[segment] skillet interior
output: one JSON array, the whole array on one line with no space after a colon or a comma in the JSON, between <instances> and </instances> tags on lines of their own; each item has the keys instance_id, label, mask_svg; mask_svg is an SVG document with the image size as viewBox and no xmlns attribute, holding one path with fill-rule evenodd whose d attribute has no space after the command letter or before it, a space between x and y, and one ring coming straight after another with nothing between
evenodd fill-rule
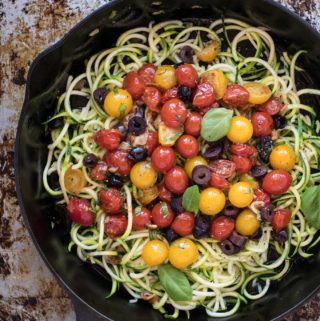
<instances>
[{"instance_id":1,"label":"skillet interior","mask_svg":"<svg viewBox=\"0 0 320 321\"><path fill-rule=\"evenodd\" d=\"M320 88L320 76L315 67L320 66L320 36L298 18L268 1L245 0L210 0L204 1L188 0L164 1L159 5L151 5L148 0L116 0L100 9L74 28L62 41L42 54L31 67L28 79L26 96L20 120L16 143L15 165L17 190L21 208L35 243L47 264L66 287L74 294L98 312L113 320L129 321L159 321L163 317L146 304L128 304L128 295L122 292L107 300L105 298L109 285L107 280L87 264L82 264L76 256L67 254L64 224L58 224L58 229L52 230L50 220L55 212L53 205L54 200L49 197L42 186L42 172L45 165L47 151L46 146L48 142L44 134L44 128L41 124L53 112L57 95L64 87L69 73L75 74L83 68L84 59L100 49L109 47L121 32L139 25L145 25L152 20L167 20L173 18L220 18L222 14L244 20L257 25L269 26L277 37L281 47L294 51L304 48L309 51L308 58L303 63L315 86ZM320 253L308 261L304 261L294 264L290 272L282 282L272 288L267 296L242 308L241 313L223 320L272 320L294 307L319 288L320 282ZM203 321L209 319L202 310L192 314L191 320ZM88 34L98 27L100 31L95 37L88 37ZM153 15L153 11L159 14ZM182 316L179 320L185 320Z\"/></svg>"}]
</instances>

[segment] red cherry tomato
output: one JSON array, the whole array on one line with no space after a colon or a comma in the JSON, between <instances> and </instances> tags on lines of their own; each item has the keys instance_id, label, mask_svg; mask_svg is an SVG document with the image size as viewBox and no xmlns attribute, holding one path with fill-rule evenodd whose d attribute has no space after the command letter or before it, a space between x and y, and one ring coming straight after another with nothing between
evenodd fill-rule
<instances>
[{"instance_id":1,"label":"red cherry tomato","mask_svg":"<svg viewBox=\"0 0 320 321\"><path fill-rule=\"evenodd\" d=\"M90 209L90 203L88 200L84 199L77 198L71 197L67 206L67 210L69 215L69 218L74 222L83 226L90 226L94 223L95 215Z\"/></svg>"},{"instance_id":2,"label":"red cherry tomato","mask_svg":"<svg viewBox=\"0 0 320 321\"><path fill-rule=\"evenodd\" d=\"M229 178L232 176L236 169L236 167L235 163L229 160L214 160L216 161L211 161L209 164L209 166L212 172L225 178Z\"/></svg>"},{"instance_id":3,"label":"red cherry tomato","mask_svg":"<svg viewBox=\"0 0 320 321\"><path fill-rule=\"evenodd\" d=\"M197 156L199 151L199 143L197 139L193 136L189 135L183 135L177 140L176 145L177 151L185 158L191 158Z\"/></svg>"},{"instance_id":4,"label":"red cherry tomato","mask_svg":"<svg viewBox=\"0 0 320 321\"><path fill-rule=\"evenodd\" d=\"M195 218L193 213L189 212L184 212L176 216L171 226L171 229L180 236L186 236L192 233L194 226L195 222Z\"/></svg>"},{"instance_id":5,"label":"red cherry tomato","mask_svg":"<svg viewBox=\"0 0 320 321\"><path fill-rule=\"evenodd\" d=\"M145 88L145 83L143 79L138 73L133 71L134 72L129 72L124 79L123 83L123 87L129 92L134 99L137 99L141 97L144 92Z\"/></svg>"},{"instance_id":6,"label":"red cherry tomato","mask_svg":"<svg viewBox=\"0 0 320 321\"><path fill-rule=\"evenodd\" d=\"M271 199L269 195L261 189L259 188L254 190L254 201L260 201L265 203L265 205L267 205L271 204Z\"/></svg>"},{"instance_id":7,"label":"red cherry tomato","mask_svg":"<svg viewBox=\"0 0 320 321\"><path fill-rule=\"evenodd\" d=\"M281 102L279 98L274 96L272 96L268 101L263 104L257 105L257 107L259 110L260 111L266 112L270 115L273 116L280 113L285 107Z\"/></svg>"},{"instance_id":8,"label":"red cherry tomato","mask_svg":"<svg viewBox=\"0 0 320 321\"><path fill-rule=\"evenodd\" d=\"M238 155L239 156L248 157L256 154L257 152L256 148L254 146L247 144L232 144L230 148L232 154Z\"/></svg>"},{"instance_id":9,"label":"red cherry tomato","mask_svg":"<svg viewBox=\"0 0 320 321\"><path fill-rule=\"evenodd\" d=\"M189 64L182 64L177 68L175 73L178 84L182 86L186 86L192 88L194 88L196 85L198 79L198 75L197 72L193 66Z\"/></svg>"},{"instance_id":10,"label":"red cherry tomato","mask_svg":"<svg viewBox=\"0 0 320 321\"><path fill-rule=\"evenodd\" d=\"M151 158L152 167L158 171L161 172L166 172L172 168L174 167L176 160L176 156L174 151L171 147L163 146L158 146L153 152Z\"/></svg>"},{"instance_id":11,"label":"red cherry tomato","mask_svg":"<svg viewBox=\"0 0 320 321\"><path fill-rule=\"evenodd\" d=\"M144 92L141 98L142 100L147 106L150 110L156 112L160 112L160 105L162 97L161 98L161 93L157 88L153 87L146 87Z\"/></svg>"},{"instance_id":12,"label":"red cherry tomato","mask_svg":"<svg viewBox=\"0 0 320 321\"><path fill-rule=\"evenodd\" d=\"M102 147L109 150L110 151L115 150L119 147L121 140L122 135L120 131L115 129L104 129L100 130L94 134L94 139L97 144Z\"/></svg>"},{"instance_id":13,"label":"red cherry tomato","mask_svg":"<svg viewBox=\"0 0 320 321\"><path fill-rule=\"evenodd\" d=\"M240 173L247 173L251 170L252 164L251 160L249 158L241 156L233 155L232 154L231 161L233 161L234 162L236 167L236 171Z\"/></svg>"},{"instance_id":14,"label":"red cherry tomato","mask_svg":"<svg viewBox=\"0 0 320 321\"><path fill-rule=\"evenodd\" d=\"M292 213L291 212L289 209L277 209L279 210L275 210L274 213L271 224L272 224L274 230L278 233L289 225Z\"/></svg>"},{"instance_id":15,"label":"red cherry tomato","mask_svg":"<svg viewBox=\"0 0 320 321\"><path fill-rule=\"evenodd\" d=\"M257 112L252 115L251 120L253 126L254 136L258 137L259 136L266 136L270 135L273 129L274 125L273 119L272 118L268 113L264 112Z\"/></svg>"},{"instance_id":16,"label":"red cherry tomato","mask_svg":"<svg viewBox=\"0 0 320 321\"><path fill-rule=\"evenodd\" d=\"M128 219L126 215L122 214L119 215L107 216L104 223L104 228L105 234L107 234L109 238L116 238L122 235L126 230L128 222Z\"/></svg>"},{"instance_id":17,"label":"red cherry tomato","mask_svg":"<svg viewBox=\"0 0 320 321\"><path fill-rule=\"evenodd\" d=\"M201 109L201 108L205 108L211 106L216 100L216 98L213 86L210 83L206 82L201 82L201 83L197 85L194 96L193 101L193 105Z\"/></svg>"},{"instance_id":18,"label":"red cherry tomato","mask_svg":"<svg viewBox=\"0 0 320 321\"><path fill-rule=\"evenodd\" d=\"M143 79L146 85L148 85L152 83L154 83L154 79L155 73L157 69L155 65L151 64L144 64L143 66L139 68L138 73Z\"/></svg>"},{"instance_id":19,"label":"red cherry tomato","mask_svg":"<svg viewBox=\"0 0 320 321\"><path fill-rule=\"evenodd\" d=\"M133 230L141 230L147 227L145 226L151 223L151 213L147 208L143 207L137 207L137 208L133 210L132 225Z\"/></svg>"},{"instance_id":20,"label":"red cherry tomato","mask_svg":"<svg viewBox=\"0 0 320 321\"><path fill-rule=\"evenodd\" d=\"M227 179L222 176L218 175L214 173L211 174L211 180L210 178L209 184L210 186L215 187L222 190L226 190L229 186L229 181L228 183Z\"/></svg>"},{"instance_id":21,"label":"red cherry tomato","mask_svg":"<svg viewBox=\"0 0 320 321\"><path fill-rule=\"evenodd\" d=\"M114 169L114 172L116 172L120 175L121 175L125 176L129 174L132 166L132 162L128 159L128 152L124 150L120 149L117 150L108 152L104 155L103 159L106 163L109 169L109 170Z\"/></svg>"},{"instance_id":22,"label":"red cherry tomato","mask_svg":"<svg viewBox=\"0 0 320 321\"><path fill-rule=\"evenodd\" d=\"M210 230L210 235L213 239L221 241L226 240L232 233L235 227L235 225L234 220L228 217L222 216L220 216L213 220Z\"/></svg>"},{"instance_id":23,"label":"red cherry tomato","mask_svg":"<svg viewBox=\"0 0 320 321\"><path fill-rule=\"evenodd\" d=\"M188 186L188 177L184 169L178 166L175 166L175 167L168 171L165 176L165 186L173 193L177 194L181 194L185 191Z\"/></svg>"},{"instance_id":24,"label":"red cherry tomato","mask_svg":"<svg viewBox=\"0 0 320 321\"><path fill-rule=\"evenodd\" d=\"M108 170L107 164L103 161L99 161L96 166L92 169L91 174L91 178L94 180L99 181L103 181L107 179L107 168Z\"/></svg>"},{"instance_id":25,"label":"red cherry tomato","mask_svg":"<svg viewBox=\"0 0 320 321\"><path fill-rule=\"evenodd\" d=\"M228 86L223 98L223 101L228 104L235 106L244 106L248 104L249 102L249 93L247 89L240 85L234 84Z\"/></svg>"},{"instance_id":26,"label":"red cherry tomato","mask_svg":"<svg viewBox=\"0 0 320 321\"><path fill-rule=\"evenodd\" d=\"M200 114L196 112L190 112L188 115L186 120L184 124L184 129L186 134L192 135L196 137L200 135L201 125L202 118Z\"/></svg>"},{"instance_id":27,"label":"red cherry tomato","mask_svg":"<svg viewBox=\"0 0 320 321\"><path fill-rule=\"evenodd\" d=\"M158 188L159 195L158 196L161 201L163 201L170 202L173 196L173 194L168 190L164 184L163 182Z\"/></svg>"},{"instance_id":28,"label":"red cherry tomato","mask_svg":"<svg viewBox=\"0 0 320 321\"><path fill-rule=\"evenodd\" d=\"M165 91L162 97L161 102L163 104L171 99L178 98L179 98L178 91L178 87L173 87Z\"/></svg>"},{"instance_id":29,"label":"red cherry tomato","mask_svg":"<svg viewBox=\"0 0 320 321\"><path fill-rule=\"evenodd\" d=\"M146 150L147 148L148 155L151 155L152 153L159 144L158 135L158 133L153 131L148 131L148 135L146 144L145 145Z\"/></svg>"},{"instance_id":30,"label":"red cherry tomato","mask_svg":"<svg viewBox=\"0 0 320 321\"><path fill-rule=\"evenodd\" d=\"M161 117L166 126L173 128L178 128L182 126L186 120L187 116L187 110L185 104L179 99L171 99L164 104L161 111Z\"/></svg>"},{"instance_id":31,"label":"red cherry tomato","mask_svg":"<svg viewBox=\"0 0 320 321\"><path fill-rule=\"evenodd\" d=\"M283 194L284 193L288 190L292 183L292 178L290 174L287 171L283 170L273 170L270 172L263 178L262 187L268 194L279 195Z\"/></svg>"},{"instance_id":32,"label":"red cherry tomato","mask_svg":"<svg viewBox=\"0 0 320 321\"><path fill-rule=\"evenodd\" d=\"M168 203L164 202L161 202L156 204L153 208L151 213L152 221L155 224L160 228L165 228L171 225L172 222L174 218L174 213L171 207Z\"/></svg>"},{"instance_id":33,"label":"red cherry tomato","mask_svg":"<svg viewBox=\"0 0 320 321\"><path fill-rule=\"evenodd\" d=\"M115 188L109 188L106 190L102 190L99 195L100 205L103 210L108 214L113 214L118 213L122 210L124 203L124 198L121 194L119 190Z\"/></svg>"}]
</instances>

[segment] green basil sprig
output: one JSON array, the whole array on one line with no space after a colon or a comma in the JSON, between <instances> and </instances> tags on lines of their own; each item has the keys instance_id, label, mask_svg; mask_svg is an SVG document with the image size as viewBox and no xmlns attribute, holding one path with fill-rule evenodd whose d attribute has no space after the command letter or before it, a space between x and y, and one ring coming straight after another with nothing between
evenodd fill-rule
<instances>
[{"instance_id":1,"label":"green basil sprig","mask_svg":"<svg viewBox=\"0 0 320 321\"><path fill-rule=\"evenodd\" d=\"M184 195L183 193L182 204L183 208L188 211L193 212L196 214L199 212L199 205L200 195L199 188L197 185L193 185L185 190Z\"/></svg>"},{"instance_id":2,"label":"green basil sprig","mask_svg":"<svg viewBox=\"0 0 320 321\"><path fill-rule=\"evenodd\" d=\"M303 212L308 223L312 226L318 229L320 229L320 185L309 187L308 187L301 197L301 208Z\"/></svg>"}]
</instances>

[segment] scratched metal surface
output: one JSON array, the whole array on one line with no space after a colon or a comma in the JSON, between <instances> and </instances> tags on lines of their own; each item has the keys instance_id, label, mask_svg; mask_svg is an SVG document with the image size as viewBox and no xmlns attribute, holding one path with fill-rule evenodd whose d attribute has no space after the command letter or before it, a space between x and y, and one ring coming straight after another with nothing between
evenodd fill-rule
<instances>
[{"instance_id":1,"label":"scratched metal surface","mask_svg":"<svg viewBox=\"0 0 320 321\"><path fill-rule=\"evenodd\" d=\"M0 37L1 41L0 60L0 205L0 321L33 321L37 320L50 321L60 320L65 321L76 320L72 305L66 293L58 284L46 267L36 251L31 241L20 214L15 195L13 160L14 138L19 115L23 100L25 87L26 75L31 62L41 51L59 39L75 24L92 11L108 0L0 0ZM302 16L316 28L320 31L320 0L277 0ZM298 311L285 320L289 321L313 321L320 320L320 292Z\"/></svg>"}]
</instances>

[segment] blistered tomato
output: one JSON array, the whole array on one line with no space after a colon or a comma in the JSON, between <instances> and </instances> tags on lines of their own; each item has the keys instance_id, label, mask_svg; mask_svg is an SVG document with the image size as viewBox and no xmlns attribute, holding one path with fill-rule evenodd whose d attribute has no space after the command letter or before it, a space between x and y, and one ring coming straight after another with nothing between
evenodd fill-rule
<instances>
[{"instance_id":1,"label":"blistered tomato","mask_svg":"<svg viewBox=\"0 0 320 321\"><path fill-rule=\"evenodd\" d=\"M94 223L95 217L94 213L90 210L90 203L87 199L77 198L71 197L69 202L67 206L67 210L69 215L69 218L74 222L83 226L90 226Z\"/></svg>"},{"instance_id":2,"label":"blistered tomato","mask_svg":"<svg viewBox=\"0 0 320 321\"><path fill-rule=\"evenodd\" d=\"M249 206L253 200L253 190L249 182L239 182L233 185L232 185L229 191L228 196L229 199L232 204L233 205L239 208L243 208Z\"/></svg>"},{"instance_id":3,"label":"blistered tomato","mask_svg":"<svg viewBox=\"0 0 320 321\"><path fill-rule=\"evenodd\" d=\"M168 257L169 251L167 246L163 241L157 240L149 240L145 245L142 252L142 258L146 264L152 267L152 266L156 266L161 264L165 262Z\"/></svg>"},{"instance_id":4,"label":"blistered tomato","mask_svg":"<svg viewBox=\"0 0 320 321\"><path fill-rule=\"evenodd\" d=\"M136 72L132 71L127 74L124 79L123 86L131 95L134 99L137 99L141 97L141 96L144 92L145 87L145 83L142 77Z\"/></svg>"},{"instance_id":5,"label":"blistered tomato","mask_svg":"<svg viewBox=\"0 0 320 321\"><path fill-rule=\"evenodd\" d=\"M187 158L192 158L196 156L198 154L199 150L199 144L198 140L194 137L190 135L183 135L177 140L176 145L176 146L178 153L180 153L182 157Z\"/></svg>"},{"instance_id":6,"label":"blistered tomato","mask_svg":"<svg viewBox=\"0 0 320 321\"><path fill-rule=\"evenodd\" d=\"M205 108L210 106L216 101L216 97L213 86L210 83L206 82L202 82L197 85L193 98L193 100L192 104L197 107L201 109L201 108Z\"/></svg>"},{"instance_id":7,"label":"blistered tomato","mask_svg":"<svg viewBox=\"0 0 320 321\"><path fill-rule=\"evenodd\" d=\"M175 218L170 228L180 236L186 236L192 233L194 226L195 222L195 218L193 213L189 212L185 212L178 214Z\"/></svg>"},{"instance_id":8,"label":"blistered tomato","mask_svg":"<svg viewBox=\"0 0 320 321\"><path fill-rule=\"evenodd\" d=\"M147 141L145 145L146 150L147 148L148 155L151 155L152 153L159 144L158 135L158 133L153 131L148 131Z\"/></svg>"},{"instance_id":9,"label":"blistered tomato","mask_svg":"<svg viewBox=\"0 0 320 321\"><path fill-rule=\"evenodd\" d=\"M137 188L144 189L148 188L152 186L156 183L157 177L157 173L153 167L152 167L150 162L146 161L142 161L135 164L132 168L130 174L130 178L132 182Z\"/></svg>"},{"instance_id":10,"label":"blistered tomato","mask_svg":"<svg viewBox=\"0 0 320 321\"><path fill-rule=\"evenodd\" d=\"M226 178L230 178L234 173L236 169L236 166L234 162L229 160L220 160L211 161L209 165L210 169L213 173L223 177Z\"/></svg>"},{"instance_id":11,"label":"blistered tomato","mask_svg":"<svg viewBox=\"0 0 320 321\"><path fill-rule=\"evenodd\" d=\"M251 122L246 117L240 116L235 116L232 118L230 130L227 135L228 139L234 143L238 143L239 144L245 143L250 140L253 134L253 127Z\"/></svg>"},{"instance_id":12,"label":"blistered tomato","mask_svg":"<svg viewBox=\"0 0 320 321\"><path fill-rule=\"evenodd\" d=\"M189 239L185 238L182 238L175 241L170 245L169 252L169 260L171 264L175 267L179 269L184 269L191 265L192 264L198 259L199 253L198 249L194 242Z\"/></svg>"},{"instance_id":13,"label":"blistered tomato","mask_svg":"<svg viewBox=\"0 0 320 321\"><path fill-rule=\"evenodd\" d=\"M200 61L208 63L212 62L216 57L220 51L220 45L218 41L216 40L212 40L208 45L201 50L202 51L197 52L197 57Z\"/></svg>"},{"instance_id":14,"label":"blistered tomato","mask_svg":"<svg viewBox=\"0 0 320 321\"><path fill-rule=\"evenodd\" d=\"M125 201L119 190L115 188L109 188L106 190L102 190L99 195L99 199L101 208L108 214L112 214L119 213L122 209Z\"/></svg>"},{"instance_id":15,"label":"blistered tomato","mask_svg":"<svg viewBox=\"0 0 320 321\"><path fill-rule=\"evenodd\" d=\"M158 188L159 194L159 198L161 201L170 202L173 196L173 193L167 189L164 183L162 183Z\"/></svg>"},{"instance_id":16,"label":"blistered tomato","mask_svg":"<svg viewBox=\"0 0 320 321\"><path fill-rule=\"evenodd\" d=\"M149 204L153 201L158 197L159 193L158 187L155 185L145 189L141 190L140 188L138 191L138 199L140 203L145 205Z\"/></svg>"},{"instance_id":17,"label":"blistered tomato","mask_svg":"<svg viewBox=\"0 0 320 321\"><path fill-rule=\"evenodd\" d=\"M152 222L158 226L160 228L165 228L171 225L172 222L174 218L174 213L170 205L166 202L159 202L154 206L152 210L151 215Z\"/></svg>"},{"instance_id":18,"label":"blistered tomato","mask_svg":"<svg viewBox=\"0 0 320 321\"><path fill-rule=\"evenodd\" d=\"M120 149L113 151L109 151L104 155L103 159L106 163L108 167L112 167L117 169L117 173L121 175L128 175L130 172L132 166L132 162L128 159L128 152L124 150Z\"/></svg>"},{"instance_id":19,"label":"blistered tomato","mask_svg":"<svg viewBox=\"0 0 320 321\"><path fill-rule=\"evenodd\" d=\"M227 87L227 88L225 93L223 97L224 102L233 106L244 106L248 104L249 102L249 92L243 86L236 84L232 84Z\"/></svg>"},{"instance_id":20,"label":"blistered tomato","mask_svg":"<svg viewBox=\"0 0 320 321\"><path fill-rule=\"evenodd\" d=\"M246 236L250 236L254 234L259 228L260 226L260 222L257 217L257 216L254 212L249 209L244 209L238 216L236 220L236 231L240 234Z\"/></svg>"},{"instance_id":21,"label":"blistered tomato","mask_svg":"<svg viewBox=\"0 0 320 321\"><path fill-rule=\"evenodd\" d=\"M186 120L184 124L184 129L186 134L192 135L196 137L200 135L201 126L201 122L202 118L200 114L196 112L190 112L188 115Z\"/></svg>"},{"instance_id":22,"label":"blistered tomato","mask_svg":"<svg viewBox=\"0 0 320 321\"><path fill-rule=\"evenodd\" d=\"M204 189L200 194L199 206L199 210L204 214L209 215L215 215L222 211L225 205L226 201L225 195L222 191L218 189L213 187L211 187Z\"/></svg>"},{"instance_id":23,"label":"blistered tomato","mask_svg":"<svg viewBox=\"0 0 320 321\"><path fill-rule=\"evenodd\" d=\"M218 69L214 69L216 70L209 70L205 72L201 75L201 79L205 81L210 83L213 87L216 95L216 99L218 100L222 99L226 91L227 87L227 79L222 71Z\"/></svg>"},{"instance_id":24,"label":"blistered tomato","mask_svg":"<svg viewBox=\"0 0 320 321\"><path fill-rule=\"evenodd\" d=\"M188 64L182 64L176 69L175 73L178 84L182 86L186 86L190 88L191 88L195 87L198 79L198 75L197 72L192 65Z\"/></svg>"},{"instance_id":25,"label":"blistered tomato","mask_svg":"<svg viewBox=\"0 0 320 321\"><path fill-rule=\"evenodd\" d=\"M264 112L257 112L252 115L251 120L253 126L253 130L254 136L258 137L261 136L266 136L271 135L274 125L273 119L272 118L268 113Z\"/></svg>"},{"instance_id":26,"label":"blistered tomato","mask_svg":"<svg viewBox=\"0 0 320 321\"><path fill-rule=\"evenodd\" d=\"M179 128L183 125L186 120L187 116L187 110L185 104L179 99L171 99L164 104L161 110L161 118L165 125L171 128Z\"/></svg>"},{"instance_id":27,"label":"blistered tomato","mask_svg":"<svg viewBox=\"0 0 320 321\"><path fill-rule=\"evenodd\" d=\"M133 210L132 225L133 230L141 230L145 228L146 228L147 225L151 223L151 213L147 208L138 206L140 207L137 207Z\"/></svg>"},{"instance_id":28,"label":"blistered tomato","mask_svg":"<svg viewBox=\"0 0 320 321\"><path fill-rule=\"evenodd\" d=\"M269 158L271 166L275 169L278 169L290 171L294 168L295 164L296 156L294 151L291 146L285 145L279 145L274 148L271 153Z\"/></svg>"},{"instance_id":29,"label":"blistered tomato","mask_svg":"<svg viewBox=\"0 0 320 321\"><path fill-rule=\"evenodd\" d=\"M155 83L163 89L166 90L171 88L177 85L177 80L175 74L175 69L173 66L169 65L161 65L163 66L159 66L155 73L154 79Z\"/></svg>"},{"instance_id":30,"label":"blistered tomato","mask_svg":"<svg viewBox=\"0 0 320 321\"><path fill-rule=\"evenodd\" d=\"M128 113L132 111L133 103L132 97L128 91L124 89L117 88L109 92L106 97L104 101L104 109L108 115L115 117L123 117L127 115Z\"/></svg>"},{"instance_id":31,"label":"blistered tomato","mask_svg":"<svg viewBox=\"0 0 320 321\"><path fill-rule=\"evenodd\" d=\"M251 83L246 83L244 86L247 90L249 93L249 103L252 104L262 104L269 100L270 96L271 98L272 93L268 86L259 83L249 82Z\"/></svg>"},{"instance_id":32,"label":"blistered tomato","mask_svg":"<svg viewBox=\"0 0 320 321\"><path fill-rule=\"evenodd\" d=\"M289 209L278 209L274 211L274 215L273 215L271 224L272 224L274 230L278 233L289 225L292 213L291 212Z\"/></svg>"},{"instance_id":33,"label":"blistered tomato","mask_svg":"<svg viewBox=\"0 0 320 321\"><path fill-rule=\"evenodd\" d=\"M228 217L224 216L221 216L214 219L211 225L210 231L210 235L213 239L221 241L226 240L232 233L235 227L234 220Z\"/></svg>"},{"instance_id":34,"label":"blistered tomato","mask_svg":"<svg viewBox=\"0 0 320 321\"><path fill-rule=\"evenodd\" d=\"M176 160L176 156L174 151L171 147L163 146L158 146L153 152L151 158L151 162L154 169L160 172L166 172L169 170L174 167Z\"/></svg>"},{"instance_id":35,"label":"blistered tomato","mask_svg":"<svg viewBox=\"0 0 320 321\"><path fill-rule=\"evenodd\" d=\"M229 183L227 179L224 177L220 175L213 173L211 175L211 180L210 178L209 184L211 187L215 187L219 189L224 190L228 188L229 187Z\"/></svg>"},{"instance_id":36,"label":"blistered tomato","mask_svg":"<svg viewBox=\"0 0 320 321\"><path fill-rule=\"evenodd\" d=\"M276 195L280 195L288 191L288 190L292 183L292 178L290 174L286 171L284 170L274 170L270 172L263 178L262 186L265 191L270 194Z\"/></svg>"},{"instance_id":37,"label":"blistered tomato","mask_svg":"<svg viewBox=\"0 0 320 321\"><path fill-rule=\"evenodd\" d=\"M104 129L97 131L94 135L94 139L97 144L102 147L109 150L115 150L119 147L121 140L122 135L120 131L116 129Z\"/></svg>"},{"instance_id":38,"label":"blistered tomato","mask_svg":"<svg viewBox=\"0 0 320 321\"><path fill-rule=\"evenodd\" d=\"M154 78L157 68L155 65L151 64L144 64L143 66L139 68L138 73L142 78L144 81L146 85L148 85L152 83L154 83Z\"/></svg>"},{"instance_id":39,"label":"blistered tomato","mask_svg":"<svg viewBox=\"0 0 320 321\"><path fill-rule=\"evenodd\" d=\"M104 223L104 231L108 236L110 238L116 238L122 235L126 230L128 222L128 219L126 215L122 214L118 215L114 215L110 216L111 215L106 216Z\"/></svg>"},{"instance_id":40,"label":"blistered tomato","mask_svg":"<svg viewBox=\"0 0 320 321\"><path fill-rule=\"evenodd\" d=\"M274 96L267 101L263 104L257 106L260 111L262 111L266 112L272 116L273 116L281 112L285 107L281 102L279 98Z\"/></svg>"},{"instance_id":41,"label":"blistered tomato","mask_svg":"<svg viewBox=\"0 0 320 321\"><path fill-rule=\"evenodd\" d=\"M188 177L184 169L178 166L175 166L175 167L171 169L166 173L165 178L165 186L173 193L177 194L181 194L185 191L188 186Z\"/></svg>"},{"instance_id":42,"label":"blistered tomato","mask_svg":"<svg viewBox=\"0 0 320 321\"><path fill-rule=\"evenodd\" d=\"M162 94L161 103L163 104L168 101L175 98L179 98L179 96L178 87L173 87L165 91L163 95Z\"/></svg>"},{"instance_id":43,"label":"blistered tomato","mask_svg":"<svg viewBox=\"0 0 320 321\"><path fill-rule=\"evenodd\" d=\"M231 161L232 161L235 163L236 167L236 171L240 173L247 173L251 170L252 164L251 160L247 157L240 156L236 155L232 155L231 157Z\"/></svg>"},{"instance_id":44,"label":"blistered tomato","mask_svg":"<svg viewBox=\"0 0 320 321\"><path fill-rule=\"evenodd\" d=\"M100 181L104 181L107 179L108 175L107 168L108 170L107 164L103 161L98 161L98 162L94 168L92 168L90 175L93 180Z\"/></svg>"},{"instance_id":45,"label":"blistered tomato","mask_svg":"<svg viewBox=\"0 0 320 321\"><path fill-rule=\"evenodd\" d=\"M240 156L247 157L255 155L257 152L256 148L254 146L247 144L232 144L230 148L231 153Z\"/></svg>"},{"instance_id":46,"label":"blistered tomato","mask_svg":"<svg viewBox=\"0 0 320 321\"><path fill-rule=\"evenodd\" d=\"M184 167L187 174L190 179L192 178L192 172L195 166L200 165L208 165L207 161L202 157L201 156L197 156L190 159L187 159L185 163L185 167Z\"/></svg>"},{"instance_id":47,"label":"blistered tomato","mask_svg":"<svg viewBox=\"0 0 320 321\"><path fill-rule=\"evenodd\" d=\"M66 170L64 177L64 181L65 187L69 192L74 193L79 193L86 185L87 181L83 173L80 169L72 169L71 167Z\"/></svg>"},{"instance_id":48,"label":"blistered tomato","mask_svg":"<svg viewBox=\"0 0 320 321\"><path fill-rule=\"evenodd\" d=\"M150 87L146 87L143 94L141 98L142 100L147 106L150 110L156 112L160 112L160 105L162 98L161 92L156 88L154 87L148 86Z\"/></svg>"},{"instance_id":49,"label":"blistered tomato","mask_svg":"<svg viewBox=\"0 0 320 321\"><path fill-rule=\"evenodd\" d=\"M254 201L260 201L265 203L265 205L267 205L271 204L271 200L270 195L266 193L266 192L259 188L258 188L254 190Z\"/></svg>"}]
</instances>

